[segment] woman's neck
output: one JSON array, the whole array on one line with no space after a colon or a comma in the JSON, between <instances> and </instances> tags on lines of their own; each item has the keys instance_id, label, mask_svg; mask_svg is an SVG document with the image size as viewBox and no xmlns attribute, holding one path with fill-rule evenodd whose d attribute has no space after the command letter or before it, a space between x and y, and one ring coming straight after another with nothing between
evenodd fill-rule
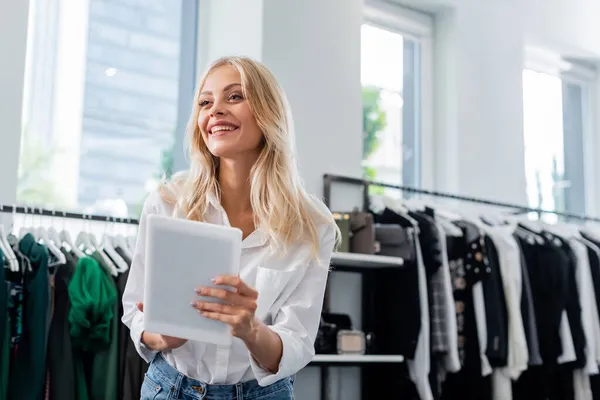
<instances>
[{"instance_id":1,"label":"woman's neck","mask_svg":"<svg viewBox=\"0 0 600 400\"><path fill-rule=\"evenodd\" d=\"M218 179L220 190L221 204L225 210L229 215L251 212L250 191L251 187L250 178L250 172L255 160L230 160L220 159Z\"/></svg>"}]
</instances>

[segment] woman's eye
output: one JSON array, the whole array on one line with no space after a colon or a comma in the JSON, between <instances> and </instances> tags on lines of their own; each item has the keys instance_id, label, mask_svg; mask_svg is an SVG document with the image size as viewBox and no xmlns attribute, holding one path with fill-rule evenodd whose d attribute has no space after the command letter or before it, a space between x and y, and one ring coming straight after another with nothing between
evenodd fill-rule
<instances>
[{"instance_id":1,"label":"woman's eye","mask_svg":"<svg viewBox=\"0 0 600 400\"><path fill-rule=\"evenodd\" d=\"M230 100L240 100L244 98L239 94L233 94L230 96Z\"/></svg>"},{"instance_id":2,"label":"woman's eye","mask_svg":"<svg viewBox=\"0 0 600 400\"><path fill-rule=\"evenodd\" d=\"M209 104L209 101L208 100L204 100L199 103L200 107L203 107Z\"/></svg>"}]
</instances>

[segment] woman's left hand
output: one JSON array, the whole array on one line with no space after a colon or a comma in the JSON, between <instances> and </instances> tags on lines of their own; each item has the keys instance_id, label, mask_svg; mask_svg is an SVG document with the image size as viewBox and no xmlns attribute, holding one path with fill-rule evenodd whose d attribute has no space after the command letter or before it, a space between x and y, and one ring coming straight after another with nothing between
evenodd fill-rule
<instances>
[{"instance_id":1,"label":"woman's left hand","mask_svg":"<svg viewBox=\"0 0 600 400\"><path fill-rule=\"evenodd\" d=\"M212 282L216 285L230 286L233 290L211 287L198 287L195 291L199 296L212 297L224 301L225 304L208 301L201 301L199 300L192 302L192 306L198 310L200 314L208 318L221 321L228 324L231 328L231 334L245 341L250 340L255 335L258 324L255 317L257 305L258 292L241 280L239 276L229 275L223 275L215 278Z\"/></svg>"}]
</instances>

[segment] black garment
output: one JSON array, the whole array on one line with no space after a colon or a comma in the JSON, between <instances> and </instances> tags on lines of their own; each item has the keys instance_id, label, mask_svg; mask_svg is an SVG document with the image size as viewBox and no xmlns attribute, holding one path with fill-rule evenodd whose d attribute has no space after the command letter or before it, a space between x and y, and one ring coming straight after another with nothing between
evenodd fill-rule
<instances>
[{"instance_id":1,"label":"black garment","mask_svg":"<svg viewBox=\"0 0 600 400\"><path fill-rule=\"evenodd\" d=\"M5 400L8 387L8 369L9 351L10 347L8 343L9 337L9 331L7 331L7 324L9 323L8 304L8 284L5 280L4 276L5 266L5 262L8 263L2 251L0 249L0 400Z\"/></svg>"},{"instance_id":2,"label":"black garment","mask_svg":"<svg viewBox=\"0 0 600 400\"><path fill-rule=\"evenodd\" d=\"M408 215L418 222L419 230L418 238L421 248L426 275L426 282L429 311L430 345L430 366L429 381L432 394L435 399L439 399L440 383L438 381L440 373L438 369L441 365L439 361L440 357L439 349L444 349L443 337L444 335L444 321L442 313L443 305L440 305L433 293L434 290L439 290L439 288L435 288L432 279L442 266L442 249L438 230L433 217L422 212L414 212L410 211Z\"/></svg>"},{"instance_id":3,"label":"black garment","mask_svg":"<svg viewBox=\"0 0 600 400\"><path fill-rule=\"evenodd\" d=\"M489 277L488 262L485 246L485 238L474 225L463 221L454 223L463 230L464 237L448 237L448 254L454 291L454 296L457 315L458 343L459 358L462 366L461 370L455 373L448 373L442 388L441 399L482 400L491 399L491 376L482 377L480 352L473 294L473 285Z\"/></svg>"},{"instance_id":4,"label":"black garment","mask_svg":"<svg viewBox=\"0 0 600 400\"><path fill-rule=\"evenodd\" d=\"M25 278L23 334L15 362L11 367L11 372L9 385L8 398L18 400L29 399L34 400L42 398L45 388L46 368L46 342L47 338L46 331L47 327L49 290L48 251L45 246L36 243L34 237L28 233L19 243L19 248L31 263L32 271L26 271Z\"/></svg>"},{"instance_id":5,"label":"black garment","mask_svg":"<svg viewBox=\"0 0 600 400\"><path fill-rule=\"evenodd\" d=\"M488 261L489 277L483 280L482 285L485 302L487 337L487 342L486 355L491 366L494 367L503 367L507 365L508 351L508 319L505 295L497 250L493 242L490 237L485 236L485 247L487 254Z\"/></svg>"},{"instance_id":6,"label":"black garment","mask_svg":"<svg viewBox=\"0 0 600 400\"><path fill-rule=\"evenodd\" d=\"M409 212L409 216L416 220L418 222L419 232L418 236L422 251L423 259L428 280L429 282L432 275L435 274L442 265L442 249L439 240L439 233L434 219L430 216L422 212Z\"/></svg>"},{"instance_id":7,"label":"black garment","mask_svg":"<svg viewBox=\"0 0 600 400\"><path fill-rule=\"evenodd\" d=\"M517 382L512 381L512 396L513 400L574 400L574 387L572 366L553 364L545 364L541 366L530 366L521 375Z\"/></svg>"},{"instance_id":8,"label":"black garment","mask_svg":"<svg viewBox=\"0 0 600 400\"><path fill-rule=\"evenodd\" d=\"M599 256L593 248L586 246L588 250L588 254L592 279L595 294L597 309L600 314L600 261ZM589 236L582 232L582 236L588 240L593 244L599 248L600 248L600 242L593 240Z\"/></svg>"},{"instance_id":9,"label":"black garment","mask_svg":"<svg viewBox=\"0 0 600 400\"><path fill-rule=\"evenodd\" d=\"M559 248L555 246L546 238L528 233L520 229L518 229L516 235L526 261L535 312L537 329L539 333L539 343L542 360L547 365L555 365L562 352L562 347L560 335L560 325L563 311L566 306L569 294L568 275L568 266L569 260L566 254Z\"/></svg>"},{"instance_id":10,"label":"black garment","mask_svg":"<svg viewBox=\"0 0 600 400\"><path fill-rule=\"evenodd\" d=\"M409 230L406 236L407 241L401 245L403 254L404 264L402 268L386 268L363 274L363 329L367 332L375 332L375 354L401 354L410 359L414 359L421 325L421 316L418 271L415 242L417 240L412 223L405 217L396 213L389 209L385 209L381 215L374 215L374 221L378 223L397 224ZM389 306L389 293L395 293L396 310L392 315L386 316L381 313L381 308L387 301Z\"/></svg>"},{"instance_id":11,"label":"black garment","mask_svg":"<svg viewBox=\"0 0 600 400\"><path fill-rule=\"evenodd\" d=\"M546 234L566 254L568 258L567 268L568 297L567 299L566 310L576 355L576 361L569 364L576 368L583 368L586 364L586 360L585 349L587 345L582 323L582 311L579 296L579 290L577 285L576 276L577 260L575 255L568 243L561 239L551 234Z\"/></svg>"},{"instance_id":12,"label":"black garment","mask_svg":"<svg viewBox=\"0 0 600 400\"><path fill-rule=\"evenodd\" d=\"M55 273L54 306L54 311L49 331L48 340L47 362L50 380L50 400L76 400L75 373L68 317L71 306L68 290L69 283L74 273L77 263L77 259L70 253L64 249L60 249L66 258L67 263L59 267Z\"/></svg>"},{"instance_id":13,"label":"black garment","mask_svg":"<svg viewBox=\"0 0 600 400\"><path fill-rule=\"evenodd\" d=\"M563 311L567 309L570 301L573 312L573 301L574 267L573 260L569 255L569 249L563 241L550 235L537 235L519 228L515 235L521 247L525 261L524 265L528 274L534 308L541 357L544 365L538 366L529 366L513 384L513 400L574 400L573 377L573 365L558 365L557 360L563 351L560 336L560 325ZM575 291L575 298L578 306L578 297Z\"/></svg>"},{"instance_id":14,"label":"black garment","mask_svg":"<svg viewBox=\"0 0 600 400\"><path fill-rule=\"evenodd\" d=\"M519 243L518 238L515 238L519 244L521 261L522 283L521 312L526 339L528 347L528 365L533 366L541 365L543 363L540 352L538 330L536 322L535 312L528 269L527 262L524 256L523 251Z\"/></svg>"},{"instance_id":15,"label":"black garment","mask_svg":"<svg viewBox=\"0 0 600 400\"><path fill-rule=\"evenodd\" d=\"M119 326L119 359L118 372L119 376L118 387L118 398L124 400L138 400L141 396L141 388L144 378L149 366L147 362L139 356L130 337L130 331L128 327L121 323ZM117 288L119 300L119 315L123 316L122 299L129 273L129 270L124 273L120 274L117 279ZM130 267L132 261L121 247L117 247L115 250L123 259Z\"/></svg>"},{"instance_id":16,"label":"black garment","mask_svg":"<svg viewBox=\"0 0 600 400\"><path fill-rule=\"evenodd\" d=\"M382 215L374 215L375 223L387 223L400 225L407 229L406 242L399 245L404 261L402 268L383 268L362 273L362 328L365 332L374 333L373 354L402 354L408 359L414 359L421 326L421 318L418 268L415 245L417 238L412 224L404 217L386 209ZM380 398L401 398L409 400L418 400L416 389L408 375L406 363L389 365L376 365L363 369L361 375L362 398L369 398L373 396L373 388L381 388ZM394 312L382 314L382 309L391 306ZM394 381L394 386L388 383Z\"/></svg>"}]
</instances>

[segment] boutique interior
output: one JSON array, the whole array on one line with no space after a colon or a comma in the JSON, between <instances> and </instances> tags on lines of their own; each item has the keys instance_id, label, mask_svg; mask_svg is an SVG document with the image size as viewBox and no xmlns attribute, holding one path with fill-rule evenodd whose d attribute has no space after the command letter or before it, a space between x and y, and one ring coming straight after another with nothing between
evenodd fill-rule
<instances>
[{"instance_id":1,"label":"boutique interior","mask_svg":"<svg viewBox=\"0 0 600 400\"><path fill-rule=\"evenodd\" d=\"M312 360L294 376L294 397L300 400L406 399L411 400L600 400L600 40L600 2L591 0L177 0L30 0L0 3L0 265L0 400L138 399L148 364L140 357L122 320L122 298L134 254L143 203L165 177L189 167L184 147L186 126L199 77L212 61L222 56L245 55L263 62L275 75L290 101L294 124L295 160L307 191L325 202L341 231L341 244L333 254ZM93 258L102 268L94 281L75 273L82 260ZM89 309L97 316L90 326Z\"/></svg>"}]
</instances>

